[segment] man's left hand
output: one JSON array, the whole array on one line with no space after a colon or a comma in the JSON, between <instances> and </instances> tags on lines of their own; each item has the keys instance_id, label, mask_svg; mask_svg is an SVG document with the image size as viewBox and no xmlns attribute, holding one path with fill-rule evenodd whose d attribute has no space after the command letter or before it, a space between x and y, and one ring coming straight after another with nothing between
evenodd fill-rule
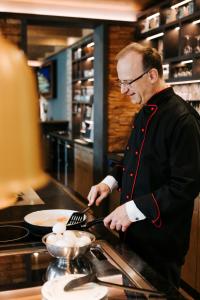
<instances>
[{"instance_id":1,"label":"man's left hand","mask_svg":"<svg viewBox=\"0 0 200 300\"><path fill-rule=\"evenodd\" d=\"M132 223L129 218L126 212L125 205L124 203L123 205L122 205L118 207L104 219L104 225L112 230L116 230L118 231L122 230L123 232L127 230L127 229L130 225Z\"/></svg>"}]
</instances>

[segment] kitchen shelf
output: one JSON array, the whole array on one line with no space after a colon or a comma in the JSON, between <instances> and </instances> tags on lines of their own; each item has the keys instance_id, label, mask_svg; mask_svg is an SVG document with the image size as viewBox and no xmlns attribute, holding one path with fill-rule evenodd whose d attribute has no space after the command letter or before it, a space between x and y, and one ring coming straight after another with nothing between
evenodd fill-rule
<instances>
[{"instance_id":1,"label":"kitchen shelf","mask_svg":"<svg viewBox=\"0 0 200 300\"><path fill-rule=\"evenodd\" d=\"M172 5L183 2L181 1L171 1L169 0L157 5L140 15L138 19L138 28L136 38L141 43L156 48L163 58L163 65L165 65L165 72L164 76L167 82L173 85L199 83L200 81L200 23L193 24L193 21L200 20L200 0L193 0L181 6L181 9L170 11ZM149 40L148 38L162 32L164 36L157 37ZM156 27L141 33L142 27L143 26L143 32L145 27ZM189 65L184 61L188 61L192 60ZM167 22L168 18L171 18L171 22ZM186 76L181 76L184 71ZM175 14L171 17L170 12ZM187 76L187 73L189 74L192 76ZM147 25L144 24L146 20ZM156 26L160 23L159 27ZM178 77L174 77L175 74Z\"/></svg>"},{"instance_id":2,"label":"kitchen shelf","mask_svg":"<svg viewBox=\"0 0 200 300\"><path fill-rule=\"evenodd\" d=\"M72 47L72 131L74 139L81 139L85 138L93 140L93 109L94 87L94 48L93 35L89 35L80 41ZM90 119L91 123L85 121Z\"/></svg>"},{"instance_id":3,"label":"kitchen shelf","mask_svg":"<svg viewBox=\"0 0 200 300\"><path fill-rule=\"evenodd\" d=\"M94 79L94 76L89 76L87 77L78 77L73 79L72 82L73 83L77 82L78 81L85 81L90 79Z\"/></svg>"},{"instance_id":4,"label":"kitchen shelf","mask_svg":"<svg viewBox=\"0 0 200 300\"><path fill-rule=\"evenodd\" d=\"M192 53L194 54L186 55L181 55L179 56L166 59L165 59L163 64L174 62L183 61L193 59L193 60L196 59L200 58L200 53L196 54L198 53Z\"/></svg>"},{"instance_id":5,"label":"kitchen shelf","mask_svg":"<svg viewBox=\"0 0 200 300\"><path fill-rule=\"evenodd\" d=\"M181 77L177 78L171 78L164 80L168 83L183 82L183 85L185 81L185 85L187 83L191 83L198 82L200 83L200 78L198 77Z\"/></svg>"},{"instance_id":6,"label":"kitchen shelf","mask_svg":"<svg viewBox=\"0 0 200 300\"><path fill-rule=\"evenodd\" d=\"M88 53L90 54L85 55L80 58L76 59L75 59L71 62L74 64L78 62L82 61L94 56L94 54L92 53Z\"/></svg>"}]
</instances>

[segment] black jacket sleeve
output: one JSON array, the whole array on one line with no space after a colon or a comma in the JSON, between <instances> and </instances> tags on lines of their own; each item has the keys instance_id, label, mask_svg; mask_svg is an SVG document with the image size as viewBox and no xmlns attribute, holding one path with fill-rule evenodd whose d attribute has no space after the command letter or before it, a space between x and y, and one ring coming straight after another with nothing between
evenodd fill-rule
<instances>
[{"instance_id":1,"label":"black jacket sleeve","mask_svg":"<svg viewBox=\"0 0 200 300\"><path fill-rule=\"evenodd\" d=\"M120 190L122 182L123 165L123 159L122 161L116 164L113 168L109 175L113 176L116 180L118 183L118 187Z\"/></svg>"}]
</instances>

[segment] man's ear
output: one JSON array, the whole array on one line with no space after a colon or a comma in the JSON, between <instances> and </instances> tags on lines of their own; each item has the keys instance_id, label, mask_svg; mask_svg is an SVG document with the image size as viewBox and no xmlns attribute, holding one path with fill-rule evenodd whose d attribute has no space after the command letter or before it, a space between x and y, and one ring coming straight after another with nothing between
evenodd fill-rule
<instances>
[{"instance_id":1,"label":"man's ear","mask_svg":"<svg viewBox=\"0 0 200 300\"><path fill-rule=\"evenodd\" d=\"M159 76L157 69L153 68L148 72L149 78L152 84L156 82L158 80Z\"/></svg>"}]
</instances>

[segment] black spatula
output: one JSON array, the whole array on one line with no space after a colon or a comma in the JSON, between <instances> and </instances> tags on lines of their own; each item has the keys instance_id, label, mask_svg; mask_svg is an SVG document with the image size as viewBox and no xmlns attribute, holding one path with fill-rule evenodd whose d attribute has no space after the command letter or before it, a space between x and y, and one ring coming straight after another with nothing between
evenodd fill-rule
<instances>
[{"instance_id":1,"label":"black spatula","mask_svg":"<svg viewBox=\"0 0 200 300\"><path fill-rule=\"evenodd\" d=\"M85 214L90 208L90 206L87 207L83 210L75 212L71 215L66 225L69 226L67 225L72 225L83 222L84 220Z\"/></svg>"}]
</instances>

